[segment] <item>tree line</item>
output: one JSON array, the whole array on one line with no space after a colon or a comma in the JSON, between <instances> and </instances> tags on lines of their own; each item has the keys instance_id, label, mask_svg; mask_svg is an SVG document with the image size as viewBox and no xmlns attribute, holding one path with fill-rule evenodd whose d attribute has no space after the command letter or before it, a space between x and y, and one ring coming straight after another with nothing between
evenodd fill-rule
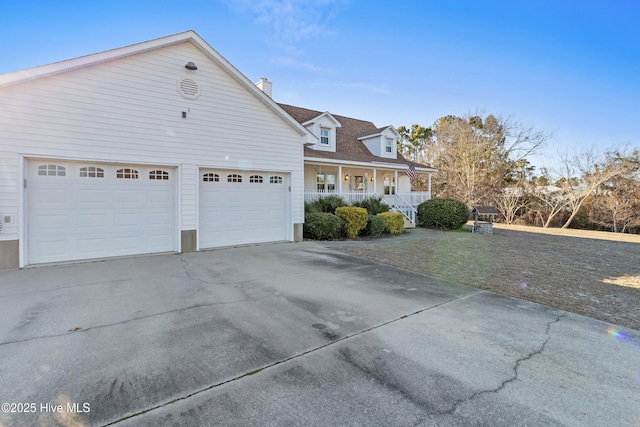
<instances>
[{"instance_id":1,"label":"tree line","mask_svg":"<svg viewBox=\"0 0 640 427\"><path fill-rule=\"evenodd\" d=\"M593 148L561 156L559 169L537 168L527 159L537 153L551 138L551 134L520 123L512 118L480 113L440 117L430 128L415 124L410 127L398 126L401 139L398 144L399 151L410 161L435 167L439 171L432 176L432 190L434 197L459 199L471 206L490 205L500 209L502 222L547 227L578 228L633 233L640 233L640 151L628 146L616 146L600 150ZM423 176L412 183L415 191L425 191L428 184Z\"/></svg>"}]
</instances>

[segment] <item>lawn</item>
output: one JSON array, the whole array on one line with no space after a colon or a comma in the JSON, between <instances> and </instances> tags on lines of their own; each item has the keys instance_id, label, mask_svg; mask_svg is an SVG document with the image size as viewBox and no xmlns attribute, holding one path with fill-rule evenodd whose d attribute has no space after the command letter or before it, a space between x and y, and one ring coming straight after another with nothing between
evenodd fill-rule
<instances>
[{"instance_id":1,"label":"lawn","mask_svg":"<svg viewBox=\"0 0 640 427\"><path fill-rule=\"evenodd\" d=\"M640 330L640 236L634 235L577 230L549 229L495 224L493 236L480 235L464 230L446 232L423 229L410 230L402 236L341 245L337 249L354 255L429 275L436 276L506 295L544 304L618 325Z\"/></svg>"}]
</instances>

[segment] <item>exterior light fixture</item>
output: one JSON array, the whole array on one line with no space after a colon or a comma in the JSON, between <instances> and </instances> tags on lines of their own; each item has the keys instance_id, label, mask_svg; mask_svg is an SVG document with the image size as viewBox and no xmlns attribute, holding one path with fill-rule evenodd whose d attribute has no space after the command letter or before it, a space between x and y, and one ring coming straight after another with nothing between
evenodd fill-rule
<instances>
[{"instance_id":1,"label":"exterior light fixture","mask_svg":"<svg viewBox=\"0 0 640 427\"><path fill-rule=\"evenodd\" d=\"M347 181L349 180L349 176L347 173L344 177L344 180Z\"/></svg>"},{"instance_id":2,"label":"exterior light fixture","mask_svg":"<svg viewBox=\"0 0 640 427\"><path fill-rule=\"evenodd\" d=\"M185 66L186 69L191 70L197 70L197 67L194 62L189 61Z\"/></svg>"},{"instance_id":3,"label":"exterior light fixture","mask_svg":"<svg viewBox=\"0 0 640 427\"><path fill-rule=\"evenodd\" d=\"M372 182L374 182L374 178L372 175L370 178L371 183Z\"/></svg>"}]
</instances>

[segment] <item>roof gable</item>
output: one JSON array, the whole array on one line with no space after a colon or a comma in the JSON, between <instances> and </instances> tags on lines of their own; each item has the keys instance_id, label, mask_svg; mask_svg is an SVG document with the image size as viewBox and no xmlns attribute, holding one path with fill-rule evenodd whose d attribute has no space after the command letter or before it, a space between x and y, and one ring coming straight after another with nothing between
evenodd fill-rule
<instances>
[{"instance_id":1,"label":"roof gable","mask_svg":"<svg viewBox=\"0 0 640 427\"><path fill-rule=\"evenodd\" d=\"M77 70L147 52L187 42L191 43L209 59L221 68L244 88L270 109L279 117L298 132L302 136L303 144L313 143L315 139L300 122L294 119L283 111L275 102L257 87L197 34L192 30L132 45L37 67L6 74L0 75L0 88L26 83L31 81Z\"/></svg>"},{"instance_id":2,"label":"roof gable","mask_svg":"<svg viewBox=\"0 0 640 427\"><path fill-rule=\"evenodd\" d=\"M369 121L332 114L331 116L340 123L341 127L336 129L336 152L331 152L315 150L305 147L305 156L310 157L357 162L374 163L387 163L407 165L411 164L398 152L396 158L383 157L372 154L362 141L365 137L379 136L384 133L400 136L393 126L379 128ZM308 122L315 118L327 113L284 104L278 104L295 119L302 123ZM428 166L415 164L418 169L425 168L432 169Z\"/></svg>"},{"instance_id":3,"label":"roof gable","mask_svg":"<svg viewBox=\"0 0 640 427\"><path fill-rule=\"evenodd\" d=\"M315 117L302 123L303 127L313 123L324 121L323 119L325 119L330 122L333 126L337 128L341 127L341 125L339 121L332 115L328 112L325 112Z\"/></svg>"}]
</instances>

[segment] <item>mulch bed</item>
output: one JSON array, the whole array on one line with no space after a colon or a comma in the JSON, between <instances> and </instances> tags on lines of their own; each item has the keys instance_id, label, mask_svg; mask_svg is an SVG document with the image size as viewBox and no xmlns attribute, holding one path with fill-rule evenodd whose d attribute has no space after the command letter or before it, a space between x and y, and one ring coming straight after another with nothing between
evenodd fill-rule
<instances>
[{"instance_id":1,"label":"mulch bed","mask_svg":"<svg viewBox=\"0 0 640 427\"><path fill-rule=\"evenodd\" d=\"M428 275L435 276L502 294L531 301L605 321L617 325L640 330L640 236L620 236L621 241L603 239L614 239L616 234L559 230L555 235L553 230L544 230L544 235L539 229L521 227L514 229L497 225L492 236L485 236L463 231L444 232L435 230L415 229L396 238L387 238L356 242L334 243L334 248L353 255Z\"/></svg>"}]
</instances>

